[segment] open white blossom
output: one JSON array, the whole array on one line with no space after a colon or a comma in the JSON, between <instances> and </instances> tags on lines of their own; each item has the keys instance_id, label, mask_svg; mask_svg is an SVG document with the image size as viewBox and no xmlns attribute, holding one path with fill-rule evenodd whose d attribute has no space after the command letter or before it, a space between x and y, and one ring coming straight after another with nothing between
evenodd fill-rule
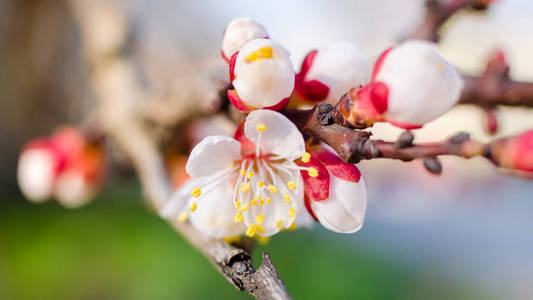
<instances>
[{"instance_id":1,"label":"open white blossom","mask_svg":"<svg viewBox=\"0 0 533 300\"><path fill-rule=\"evenodd\" d=\"M249 41L255 39L266 38L268 37L268 33L264 26L249 18L245 17L239 17L241 18L236 18L230 21L224 32L222 44L222 54L225 59L229 61L234 53L239 51L242 47L245 44Z\"/></svg>"},{"instance_id":2,"label":"open white blossom","mask_svg":"<svg viewBox=\"0 0 533 300\"><path fill-rule=\"evenodd\" d=\"M317 169L301 167L295 164L295 160L300 158L305 152L304 138L294 124L284 116L271 110L255 110L249 114L244 123L244 133L237 131L235 138L223 136L208 136L192 150L185 169L191 178L184 186L178 189L172 199L168 201L160 213L164 218L177 218L184 222L188 217L194 226L208 235L218 237L237 235L241 230L249 236L270 236L284 229L290 228L303 208L304 194L301 171L307 171L312 176L316 176Z\"/></svg>"}]
</instances>

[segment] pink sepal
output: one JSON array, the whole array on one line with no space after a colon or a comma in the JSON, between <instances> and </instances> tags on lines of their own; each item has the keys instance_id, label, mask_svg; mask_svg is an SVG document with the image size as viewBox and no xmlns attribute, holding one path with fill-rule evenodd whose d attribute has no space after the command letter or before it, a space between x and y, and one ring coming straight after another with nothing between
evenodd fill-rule
<instances>
[{"instance_id":1,"label":"pink sepal","mask_svg":"<svg viewBox=\"0 0 533 300\"><path fill-rule=\"evenodd\" d=\"M344 162L340 157L324 148L325 147L317 147L311 151L311 156L315 158L321 162L332 175L340 179L352 182L359 182L361 175L360 171L358 169L355 165Z\"/></svg>"}]
</instances>

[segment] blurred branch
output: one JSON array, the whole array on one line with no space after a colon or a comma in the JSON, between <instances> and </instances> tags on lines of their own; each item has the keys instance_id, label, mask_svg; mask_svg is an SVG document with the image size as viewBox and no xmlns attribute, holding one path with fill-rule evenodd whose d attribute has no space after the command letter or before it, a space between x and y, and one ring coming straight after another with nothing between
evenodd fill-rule
<instances>
[{"instance_id":1,"label":"blurred branch","mask_svg":"<svg viewBox=\"0 0 533 300\"><path fill-rule=\"evenodd\" d=\"M106 136L117 144L130 160L139 176L146 197L156 210L160 209L170 196L171 188L164 166L161 153L143 125L138 103L143 94L137 79L135 70L131 63L119 54L118 48L125 42L125 32L113 33L109 39L102 39L101 35L105 36L106 32L99 32L102 21L114 29L123 27L124 16L107 2L91 2L73 1L73 11L78 20L82 34L86 58L92 70L91 83L99 102L97 123ZM172 226L207 257L219 272L239 290L248 292L258 299L291 299L268 254L263 254L263 262L257 270L253 267L252 258L247 251L233 246L223 241L207 237L186 223L176 221L171 221ZM84 5L90 4L90 10Z\"/></svg>"},{"instance_id":2,"label":"blurred branch","mask_svg":"<svg viewBox=\"0 0 533 300\"><path fill-rule=\"evenodd\" d=\"M441 172L441 167L437 157L444 155L451 155L466 158L471 158L477 156L485 157L496 165L500 165L503 155L500 150L507 138L501 138L485 144L470 139L468 134L460 133L443 142L413 144L414 136L409 132L404 132L397 141L391 142L370 139L371 133L346 127L336 123L335 115L336 109L329 104L322 103L309 110L287 110L282 112L291 119L306 136L316 138L334 148L341 158L347 162L356 163L362 160L381 158L396 159L404 161L410 161L416 159L422 159L426 168L431 172L437 174Z\"/></svg>"}]
</instances>

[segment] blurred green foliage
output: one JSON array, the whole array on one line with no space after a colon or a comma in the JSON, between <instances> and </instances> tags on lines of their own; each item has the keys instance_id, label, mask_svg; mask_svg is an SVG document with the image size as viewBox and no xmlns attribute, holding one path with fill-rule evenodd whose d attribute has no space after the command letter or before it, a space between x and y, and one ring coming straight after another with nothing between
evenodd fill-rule
<instances>
[{"instance_id":1,"label":"blurred green foliage","mask_svg":"<svg viewBox=\"0 0 533 300\"><path fill-rule=\"evenodd\" d=\"M52 202L38 205L29 203L18 194L0 201L0 299L234 299L250 297L236 290L218 274L201 254L193 249L162 220L148 210L142 201L138 187L128 186L107 191L87 207L76 210L67 210ZM300 230L278 234L266 246L260 246L255 253L257 265L264 249L271 254L288 289L295 299L488 299L482 293L462 284L449 282L434 274L424 274L409 266L393 260L381 251L371 251L354 235L344 236L326 232L317 226L313 231Z\"/></svg>"}]
</instances>

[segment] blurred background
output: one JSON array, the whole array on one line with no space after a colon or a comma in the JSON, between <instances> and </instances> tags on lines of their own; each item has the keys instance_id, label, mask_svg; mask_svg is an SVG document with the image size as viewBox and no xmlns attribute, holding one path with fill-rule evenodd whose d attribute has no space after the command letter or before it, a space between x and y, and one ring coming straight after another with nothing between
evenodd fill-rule
<instances>
[{"instance_id":1,"label":"blurred background","mask_svg":"<svg viewBox=\"0 0 533 300\"><path fill-rule=\"evenodd\" d=\"M136 178L128 172L110 172L103 192L95 201L78 210L68 210L53 202L38 205L27 202L19 192L16 182L16 158L24 143L35 136L46 135L61 123L80 124L96 104L88 83L90 71L84 61L80 34L73 8L84 0L0 0L0 170L0 299L160 299L251 298L237 291L220 276L205 259L145 205ZM438 178L426 172L419 162L369 161L359 164L368 183L369 203L365 226L357 234L341 236L318 227L279 234L254 252L258 259L262 250L270 252L290 293L297 299L347 298L376 299L533 299L533 182L506 176L481 159L464 160L450 158L443 160L443 174ZM289 49L296 67L310 49L331 41L346 40L356 43L372 62L385 49L410 33L421 20L424 10L423 0L289 1L183 1L115 0L101 2L127 20L131 42L127 50L143 75L143 83L148 90L172 89L193 70L216 80L226 78L226 65L220 57L220 43L224 26L234 17L249 16L266 26L271 36ZM530 0L499 0L485 13L460 13L445 26L440 46L444 55L466 74L480 74L492 49L503 49L511 66L511 75L515 80L533 81L533 5ZM460 130L470 131L475 139L490 140L483 130L482 113L479 108L462 106L416 132L417 141L441 140ZM498 135L509 135L533 127L533 110L503 107L498 113L501 129ZM378 138L395 139L400 132L385 124L371 130ZM99 30L103 36L118 29L104 22Z\"/></svg>"}]
</instances>

